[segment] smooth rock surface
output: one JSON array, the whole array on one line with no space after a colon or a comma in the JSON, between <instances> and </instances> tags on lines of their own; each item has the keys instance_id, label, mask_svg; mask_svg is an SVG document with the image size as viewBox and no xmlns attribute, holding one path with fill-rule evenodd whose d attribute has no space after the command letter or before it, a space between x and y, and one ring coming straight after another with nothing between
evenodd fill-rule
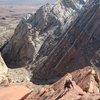
<instances>
[{"instance_id":1,"label":"smooth rock surface","mask_svg":"<svg viewBox=\"0 0 100 100\"><path fill-rule=\"evenodd\" d=\"M100 93L100 74L99 70L98 70L95 68L88 66L82 69L77 70L71 73L73 78L73 81L75 81L77 85L81 87L83 91L84 90L85 92L92 93L98 93L96 94Z\"/></svg>"},{"instance_id":2,"label":"smooth rock surface","mask_svg":"<svg viewBox=\"0 0 100 100\"><path fill-rule=\"evenodd\" d=\"M2 88L1 86L0 91L0 100L21 100L23 96L24 96L30 93L32 91L26 87L22 86L9 86L11 87L6 87Z\"/></svg>"}]
</instances>

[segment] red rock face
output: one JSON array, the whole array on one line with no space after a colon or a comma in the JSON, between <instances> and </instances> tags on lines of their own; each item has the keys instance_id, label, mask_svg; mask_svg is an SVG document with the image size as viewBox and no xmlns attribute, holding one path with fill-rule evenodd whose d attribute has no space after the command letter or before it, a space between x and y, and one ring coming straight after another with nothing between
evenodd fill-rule
<instances>
[{"instance_id":1,"label":"red rock face","mask_svg":"<svg viewBox=\"0 0 100 100\"><path fill-rule=\"evenodd\" d=\"M71 74L68 74L61 79L60 80L49 87L45 89L45 88L40 91L39 92L35 94L33 93L29 94L29 96L23 99L26 100L98 100L100 99L100 95L99 88L97 88L97 84L95 80L92 76L94 74L95 74L94 70L89 67L87 67L87 68L73 72L71 77ZM91 77L92 79L92 85L91 82ZM74 82L75 80L76 82L76 83ZM87 90L84 89L88 88L87 89ZM73 76L73 81L72 79ZM87 79L86 77L87 75ZM76 84L77 82L77 86Z\"/></svg>"},{"instance_id":2,"label":"red rock face","mask_svg":"<svg viewBox=\"0 0 100 100\"><path fill-rule=\"evenodd\" d=\"M35 93L34 93L29 89L23 86L19 86L3 87L5 88L1 87L0 90L0 100L99 100L100 98L100 76L97 70L93 68L88 66L88 67L81 69L75 71L69 74L69 73L67 74L62 78L58 81L52 85L46 88L42 88L39 92Z\"/></svg>"},{"instance_id":3,"label":"red rock face","mask_svg":"<svg viewBox=\"0 0 100 100\"><path fill-rule=\"evenodd\" d=\"M62 100L66 100L66 99L70 100L74 98L75 98L75 100L79 99L81 96L82 95L83 95L86 93L84 92L83 91L80 87L75 84L76 83L71 80L72 79L70 74L69 74L67 75L63 78L48 88L46 89L42 89L41 91L34 95L35 94L31 94L24 100L45 100L43 99L48 100L57 100L61 99Z\"/></svg>"},{"instance_id":4,"label":"red rock face","mask_svg":"<svg viewBox=\"0 0 100 100\"><path fill-rule=\"evenodd\" d=\"M87 68L77 70L71 73L73 77L73 79L76 83L77 85L81 87L84 91L91 93L99 93L100 91L100 75L99 71L93 68L88 66L89 67L85 67Z\"/></svg>"}]
</instances>

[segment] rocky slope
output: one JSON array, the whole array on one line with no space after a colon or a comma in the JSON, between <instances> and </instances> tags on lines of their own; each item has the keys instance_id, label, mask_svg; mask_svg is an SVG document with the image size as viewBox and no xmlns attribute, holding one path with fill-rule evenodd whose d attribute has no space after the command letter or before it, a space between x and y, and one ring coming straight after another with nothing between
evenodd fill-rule
<instances>
[{"instance_id":1,"label":"rocky slope","mask_svg":"<svg viewBox=\"0 0 100 100\"><path fill-rule=\"evenodd\" d=\"M6 75L7 77L8 68L5 63L0 53L0 84L4 84L5 81L7 81Z\"/></svg>"},{"instance_id":2,"label":"rocky slope","mask_svg":"<svg viewBox=\"0 0 100 100\"><path fill-rule=\"evenodd\" d=\"M74 72L70 74L66 74L65 76L55 83L47 88L40 89L42 90L35 94L34 93L30 93L28 96L23 98L22 100L99 100L100 98L100 87L97 86L100 86L98 83L100 82L100 79L99 80L99 82L97 82L95 77L97 77L97 73L96 70L91 67L88 67L83 69L75 71ZM99 79L100 77L100 73L99 75ZM76 84L77 82L77 86Z\"/></svg>"},{"instance_id":3,"label":"rocky slope","mask_svg":"<svg viewBox=\"0 0 100 100\"><path fill-rule=\"evenodd\" d=\"M100 66L100 56L99 52L100 48L100 38L99 40L100 35L99 31L100 27L99 19L100 15L99 16L100 10L100 5L98 4L94 4L94 6L89 7L87 11L86 9L82 14L83 15L79 16L72 26L68 29L64 35L61 40L52 51L49 55L47 59L38 69L33 72L35 78L47 80L53 77L54 79L54 76L59 77L65 74L67 73L65 72L70 72L90 65L99 68Z\"/></svg>"},{"instance_id":4,"label":"rocky slope","mask_svg":"<svg viewBox=\"0 0 100 100\"><path fill-rule=\"evenodd\" d=\"M68 73L62 78L55 83L51 85L44 88L43 88L37 92L34 93L33 91L23 86L11 86L3 88L0 89L0 99L3 98L3 100L99 100L100 98L100 75L99 70L98 72L95 68L87 66L86 68L80 69L71 73ZM7 96L8 92L10 94L8 95ZM11 98L9 95L11 95L12 95Z\"/></svg>"},{"instance_id":5,"label":"rocky slope","mask_svg":"<svg viewBox=\"0 0 100 100\"><path fill-rule=\"evenodd\" d=\"M76 19L80 12L80 11L84 5L85 7L85 1L83 0L70 0L72 1L61 0L53 5L49 4L47 4L41 7L37 11L34 15L28 14L25 19L24 17L22 20L19 24L15 30L15 32L12 38L8 44L4 49L2 53L4 57L6 62L11 66L17 65L18 66L24 66L32 62L42 59L46 58L57 44L58 44L65 33L64 33L75 19Z\"/></svg>"},{"instance_id":6,"label":"rocky slope","mask_svg":"<svg viewBox=\"0 0 100 100\"><path fill-rule=\"evenodd\" d=\"M22 96L18 94L20 100L72 100L70 99L77 100L100 100L100 69L99 71L100 63L100 32L99 34L100 28L100 0L62 0L53 5L47 4L43 6L39 9L37 11L34 15L30 14L23 18L17 27L13 36L9 42L2 51L2 54L8 66L15 68L16 67L25 67L32 72L32 79L22 74L22 78L20 74L25 70L20 70L20 73L16 72L18 73L10 74L15 76L21 84L21 78L27 83L31 81L36 84L44 84L49 83L49 86L40 90L39 92L35 93L32 91L27 89L27 92L22 91ZM7 68L5 64L3 64L4 67L2 67L3 60L1 57L1 73L7 72ZM14 87L9 87L7 91L12 90L9 94L14 91ZM1 98L4 98L9 92L5 91ZM14 84L17 80L10 76ZM19 86L17 92L21 91ZM22 87L22 90L27 88ZM15 93L15 100L17 95ZM50 83L54 83L51 86ZM33 89L38 87L36 86Z\"/></svg>"}]
</instances>

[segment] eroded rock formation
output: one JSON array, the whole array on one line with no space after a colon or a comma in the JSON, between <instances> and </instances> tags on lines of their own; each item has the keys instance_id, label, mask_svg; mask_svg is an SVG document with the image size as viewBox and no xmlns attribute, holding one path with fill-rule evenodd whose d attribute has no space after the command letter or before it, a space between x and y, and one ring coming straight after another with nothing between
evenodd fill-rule
<instances>
[{"instance_id":1,"label":"eroded rock formation","mask_svg":"<svg viewBox=\"0 0 100 100\"><path fill-rule=\"evenodd\" d=\"M99 100L100 98L100 69L99 71L100 63L100 1L98 0L62 0L53 5L47 4L43 6L33 15L28 15L24 18L22 20L17 27L13 36L6 47L3 49L2 54L7 64L13 67L18 66L18 67L23 66L27 66L31 67L32 75L33 73L32 81L35 82L37 81L38 84L42 84L42 82L47 83L51 83L55 82L54 84L50 85L46 88L44 88L37 93L34 93L27 89L25 93L21 95L17 99L24 100L72 100L70 99L77 100ZM0 63L1 65L0 70L0 74L1 76L6 74L7 72L7 68L2 58L0 56ZM17 90L18 92L23 89ZM2 96L1 94L1 98L3 98ZM19 86L18 89L20 88ZM13 88L12 91L14 90ZM6 96L5 92L4 93Z\"/></svg>"},{"instance_id":2,"label":"eroded rock formation","mask_svg":"<svg viewBox=\"0 0 100 100\"><path fill-rule=\"evenodd\" d=\"M83 0L68 0L70 1L64 0L60 0L62 1L57 2L53 5L47 4L41 7L37 11L34 15L28 15L24 18L22 20L19 24L15 30L15 33L12 38L9 42L7 46L3 49L2 53L4 57L6 62L12 66L16 65L19 66L24 66L31 63L31 62L36 61L44 57L48 56L53 49L58 43L61 39L63 37L64 33L72 23L77 17L79 15L80 11L85 4L85 1ZM81 2L82 1L84 2Z\"/></svg>"},{"instance_id":3,"label":"eroded rock formation","mask_svg":"<svg viewBox=\"0 0 100 100\"><path fill-rule=\"evenodd\" d=\"M98 70L95 68L87 66L86 68L80 69L75 71L71 73L73 78L73 81L75 81L77 85L81 87L83 91L90 93L100 93L100 74L99 70Z\"/></svg>"},{"instance_id":4,"label":"eroded rock formation","mask_svg":"<svg viewBox=\"0 0 100 100\"><path fill-rule=\"evenodd\" d=\"M8 68L5 63L0 53L0 84L1 84L5 81L7 81L6 74L7 76Z\"/></svg>"},{"instance_id":5,"label":"eroded rock formation","mask_svg":"<svg viewBox=\"0 0 100 100\"><path fill-rule=\"evenodd\" d=\"M43 99L48 100L99 100L100 98L100 86L99 88L97 84L99 83L96 84L96 81L93 75L96 75L95 71L97 71L91 67L86 67L86 68L79 70L76 71L71 74L73 75L69 74L65 75L64 77L52 85L47 88L44 88L37 93L36 94L32 93L31 93L26 97L22 100L45 100ZM99 80L100 83L100 78ZM100 77L100 75L98 76ZM76 84L77 82L77 86Z\"/></svg>"},{"instance_id":6,"label":"eroded rock formation","mask_svg":"<svg viewBox=\"0 0 100 100\"><path fill-rule=\"evenodd\" d=\"M37 78L41 80L41 78L45 80L49 79L55 76L56 77L62 76L63 75L67 73L65 72L70 72L79 68L80 68L91 65L99 68L100 64L99 50L100 48L100 42L99 35L100 37L99 30L99 15L100 9L98 0L86 0L88 1L81 0L73 1L75 0L70 1L62 0L58 2L57 2L53 5L47 4L41 7L37 11L34 15L32 14L28 15L24 18L22 20L19 24L15 30L15 33L9 42L7 46L3 49L2 54L7 64L13 67L16 66L20 67L31 64L31 68L35 66L36 66L36 69L33 69L33 78ZM77 60L80 59L82 60Z\"/></svg>"},{"instance_id":7,"label":"eroded rock formation","mask_svg":"<svg viewBox=\"0 0 100 100\"><path fill-rule=\"evenodd\" d=\"M34 71L34 76L36 76L38 78L46 79L50 78L49 79L55 76L61 76L65 74L66 72L70 72L83 67L91 65L92 66L94 66L98 68L100 67L100 59L99 55L100 45L100 39L98 38L100 35L99 31L100 27L100 22L99 24L100 16L100 5L99 3L97 4L93 4L93 6L91 6L81 14L74 23L66 32L59 43L56 46L49 55L47 59L44 63L36 72L36 74Z\"/></svg>"},{"instance_id":8,"label":"eroded rock formation","mask_svg":"<svg viewBox=\"0 0 100 100\"><path fill-rule=\"evenodd\" d=\"M1 87L0 90L0 99L7 100L45 100L43 99L48 100L99 100L100 98L100 73L98 73L99 71L92 67L87 66L86 68L80 69L75 71L71 73L68 73L62 78L55 83L51 85L41 89L40 91L34 93L34 92L27 88L23 86L17 86ZM13 96L10 96L11 95Z\"/></svg>"}]
</instances>

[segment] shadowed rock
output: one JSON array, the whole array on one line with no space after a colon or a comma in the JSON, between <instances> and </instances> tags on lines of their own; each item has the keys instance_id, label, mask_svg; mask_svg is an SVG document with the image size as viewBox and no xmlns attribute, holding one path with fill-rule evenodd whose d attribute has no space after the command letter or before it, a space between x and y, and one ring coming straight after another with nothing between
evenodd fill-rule
<instances>
[{"instance_id":1,"label":"shadowed rock","mask_svg":"<svg viewBox=\"0 0 100 100\"><path fill-rule=\"evenodd\" d=\"M98 4L94 4L94 6L92 6L83 12L83 14L77 18L77 19L74 23L66 32L59 43L58 44L49 55L47 59L44 63L40 68L40 69L33 72L34 75L32 76L38 79L42 77L42 79L46 79L51 78L51 79L55 77L64 75L66 72L70 72L83 67L91 65L97 67L99 68L100 67L99 64L100 59L98 50L100 49L100 39L98 38L100 34L99 32L100 26L99 19L100 21L100 5ZM95 59L95 55L98 55L98 58ZM94 58L95 60L95 61L93 60ZM95 64L96 62L98 64ZM98 53L96 53L97 51Z\"/></svg>"},{"instance_id":2,"label":"shadowed rock","mask_svg":"<svg viewBox=\"0 0 100 100\"><path fill-rule=\"evenodd\" d=\"M35 62L39 60L43 57L48 56L53 49L58 43L61 39L63 37L64 33L75 19L76 19L80 12L80 11L85 4L82 2L78 2L81 0L73 1L74 0L69 1L65 0L60 0L62 1L57 2L53 5L47 4L41 7L37 11L34 15L32 14L27 15L26 17L22 19L22 20L19 24L15 30L15 32L12 38L9 42L7 46L4 48L2 53L4 56L4 58L8 65L13 66L15 65L20 66L24 66L30 64L30 63L35 61Z\"/></svg>"}]
</instances>

